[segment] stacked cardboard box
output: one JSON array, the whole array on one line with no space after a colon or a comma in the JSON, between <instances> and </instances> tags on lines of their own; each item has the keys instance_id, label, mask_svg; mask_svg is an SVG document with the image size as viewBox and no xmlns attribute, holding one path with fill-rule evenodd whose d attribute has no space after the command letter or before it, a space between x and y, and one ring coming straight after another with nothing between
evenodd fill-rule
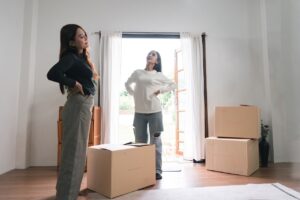
<instances>
[{"instance_id":1,"label":"stacked cardboard box","mask_svg":"<svg viewBox=\"0 0 300 200\"><path fill-rule=\"evenodd\" d=\"M209 170L219 171L229 173L248 176L255 172L259 167L258 140L260 136L260 109L254 106L240 106L224 107L219 106L215 108L215 137L210 137L206 139L206 168Z\"/></svg>"}]
</instances>

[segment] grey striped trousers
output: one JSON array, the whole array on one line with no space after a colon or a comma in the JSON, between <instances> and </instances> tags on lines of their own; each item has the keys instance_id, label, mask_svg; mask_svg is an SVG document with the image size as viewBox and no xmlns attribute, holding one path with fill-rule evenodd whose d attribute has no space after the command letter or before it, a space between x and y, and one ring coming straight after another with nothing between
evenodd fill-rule
<instances>
[{"instance_id":1,"label":"grey striped trousers","mask_svg":"<svg viewBox=\"0 0 300 200\"><path fill-rule=\"evenodd\" d=\"M62 146L62 150L61 165L59 171L56 189L57 190L56 197L57 200L76 200L79 192L82 179L84 172L86 157L86 153L91 117L91 113L94 102L93 96L84 96L78 93L73 94L69 94L63 110L62 116L63 124Z\"/></svg>"}]
</instances>

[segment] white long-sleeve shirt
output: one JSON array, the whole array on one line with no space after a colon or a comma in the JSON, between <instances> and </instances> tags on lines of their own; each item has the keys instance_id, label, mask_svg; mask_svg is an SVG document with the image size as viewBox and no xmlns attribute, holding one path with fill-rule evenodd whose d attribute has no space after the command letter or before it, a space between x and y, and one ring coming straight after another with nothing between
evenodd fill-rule
<instances>
[{"instance_id":1,"label":"white long-sleeve shirt","mask_svg":"<svg viewBox=\"0 0 300 200\"><path fill-rule=\"evenodd\" d=\"M160 72L155 71L157 70L148 71L139 69L133 72L125 84L126 89L131 96L132 94L134 98L135 108L135 112L140 113L154 113L159 112L162 110L160 101L158 97L153 93L156 93L159 89L160 93L168 92L175 89L177 85L173 81L169 79ZM133 88L133 83L135 85Z\"/></svg>"}]
</instances>

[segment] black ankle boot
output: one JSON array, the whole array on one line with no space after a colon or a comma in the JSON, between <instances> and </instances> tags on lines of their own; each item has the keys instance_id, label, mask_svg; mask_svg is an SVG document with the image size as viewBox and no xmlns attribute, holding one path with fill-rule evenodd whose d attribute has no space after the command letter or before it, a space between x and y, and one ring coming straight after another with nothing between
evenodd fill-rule
<instances>
[{"instance_id":1,"label":"black ankle boot","mask_svg":"<svg viewBox=\"0 0 300 200\"><path fill-rule=\"evenodd\" d=\"M162 179L162 175L158 173L156 173L156 180L161 180Z\"/></svg>"}]
</instances>

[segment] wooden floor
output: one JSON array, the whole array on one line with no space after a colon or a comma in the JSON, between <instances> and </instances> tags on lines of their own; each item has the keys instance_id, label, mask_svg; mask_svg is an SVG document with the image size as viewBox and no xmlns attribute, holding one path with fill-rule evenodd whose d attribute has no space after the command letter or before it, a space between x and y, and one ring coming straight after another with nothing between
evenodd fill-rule
<instances>
[{"instance_id":1,"label":"wooden floor","mask_svg":"<svg viewBox=\"0 0 300 200\"><path fill-rule=\"evenodd\" d=\"M173 188L194 187L217 186L256 183L271 183L278 182L299 192L300 192L300 163L298 164L284 163L272 164L267 168L261 168L251 176L247 177L216 172L206 170L203 164L183 163L181 172L164 172L162 180L158 181L156 185L146 189L158 189ZM54 199L56 179L57 172L55 167L32 167L25 170L14 170L0 176L0 200L23 200ZM84 177L82 184L82 189L86 189L86 177ZM88 199L84 195L79 197L80 200Z\"/></svg>"}]
</instances>

